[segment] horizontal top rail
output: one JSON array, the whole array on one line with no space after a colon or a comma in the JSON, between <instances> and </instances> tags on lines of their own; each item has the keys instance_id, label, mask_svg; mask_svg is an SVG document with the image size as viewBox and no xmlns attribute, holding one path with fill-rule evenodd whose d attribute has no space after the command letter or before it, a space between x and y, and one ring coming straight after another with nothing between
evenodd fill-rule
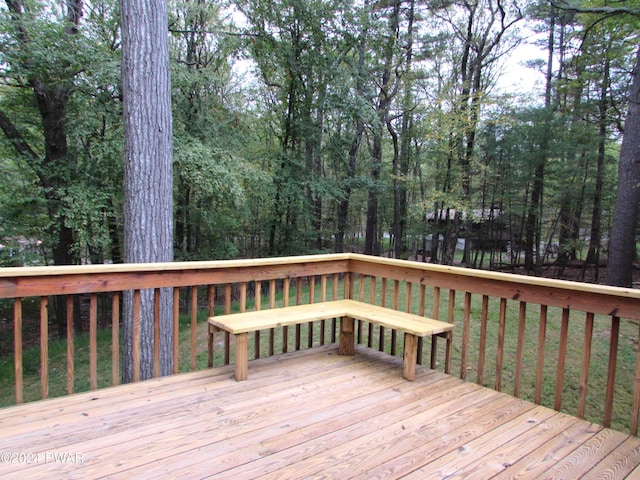
<instances>
[{"instance_id":1,"label":"horizontal top rail","mask_svg":"<svg viewBox=\"0 0 640 480\"><path fill-rule=\"evenodd\" d=\"M375 276L383 276L388 278L443 288L544 305L640 320L640 290L570 281L459 267L431 264L352 254L349 268L352 273Z\"/></svg>"},{"instance_id":2,"label":"horizontal top rail","mask_svg":"<svg viewBox=\"0 0 640 480\"><path fill-rule=\"evenodd\" d=\"M328 274L357 273L483 294L521 301L640 320L640 290L498 272L432 264L349 253L235 260L69 266L0 268L0 298L105 292L135 289L190 286L201 284L267 280L281 278Z\"/></svg>"},{"instance_id":3,"label":"horizontal top rail","mask_svg":"<svg viewBox=\"0 0 640 480\"><path fill-rule=\"evenodd\" d=\"M30 267L0 268L0 298L106 292L148 288L181 287L214 283L231 283L245 281L258 281L312 275L348 273L349 254L320 255L236 260L123 264L68 266Z\"/></svg>"}]
</instances>

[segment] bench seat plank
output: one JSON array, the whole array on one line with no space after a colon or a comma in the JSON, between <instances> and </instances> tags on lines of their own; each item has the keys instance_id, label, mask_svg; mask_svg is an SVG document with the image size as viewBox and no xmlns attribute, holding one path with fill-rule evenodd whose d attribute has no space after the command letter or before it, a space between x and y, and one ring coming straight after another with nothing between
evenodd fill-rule
<instances>
[{"instance_id":1,"label":"bench seat plank","mask_svg":"<svg viewBox=\"0 0 640 480\"><path fill-rule=\"evenodd\" d=\"M417 338L436 335L447 338L446 370L450 362L451 350L451 335L454 325L425 317L348 299L325 302L230 314L209 318L209 333L212 337L216 331L226 331L236 336L236 377L238 381L246 380L248 373L248 351L247 334L251 332L333 318L341 318L340 340L338 354L351 355L354 351L354 327L353 323L355 319L380 325L387 328L405 332L404 377L409 380L414 380L417 348ZM210 346L213 344L211 336Z\"/></svg>"},{"instance_id":2,"label":"bench seat plank","mask_svg":"<svg viewBox=\"0 0 640 480\"><path fill-rule=\"evenodd\" d=\"M232 314L210 317L209 324L234 334L263 330L332 318L345 317L347 305L343 300L309 304Z\"/></svg>"}]
</instances>

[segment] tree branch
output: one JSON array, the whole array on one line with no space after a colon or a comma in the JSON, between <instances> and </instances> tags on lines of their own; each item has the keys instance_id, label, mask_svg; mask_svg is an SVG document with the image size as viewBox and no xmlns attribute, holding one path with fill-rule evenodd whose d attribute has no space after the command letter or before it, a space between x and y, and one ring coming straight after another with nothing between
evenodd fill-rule
<instances>
[{"instance_id":1,"label":"tree branch","mask_svg":"<svg viewBox=\"0 0 640 480\"><path fill-rule=\"evenodd\" d=\"M0 110L0 127L9 141L10 141L18 153L27 159L30 163L35 164L40 163L40 158L36 153L24 139L4 112Z\"/></svg>"}]
</instances>

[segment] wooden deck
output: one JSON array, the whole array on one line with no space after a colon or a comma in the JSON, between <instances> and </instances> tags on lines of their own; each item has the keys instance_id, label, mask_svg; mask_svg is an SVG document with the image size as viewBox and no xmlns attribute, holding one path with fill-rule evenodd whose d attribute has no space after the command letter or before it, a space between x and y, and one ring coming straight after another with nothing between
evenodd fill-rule
<instances>
[{"instance_id":1,"label":"wooden deck","mask_svg":"<svg viewBox=\"0 0 640 480\"><path fill-rule=\"evenodd\" d=\"M230 479L361 478L468 479L509 478L640 478L640 440L422 367L417 368L416 382L402 380L402 361L359 347L354 357L340 357L334 345L249 362L250 380L237 383L233 378L233 365L18 406L0 409L0 478L92 478L226 478Z\"/></svg>"}]
</instances>

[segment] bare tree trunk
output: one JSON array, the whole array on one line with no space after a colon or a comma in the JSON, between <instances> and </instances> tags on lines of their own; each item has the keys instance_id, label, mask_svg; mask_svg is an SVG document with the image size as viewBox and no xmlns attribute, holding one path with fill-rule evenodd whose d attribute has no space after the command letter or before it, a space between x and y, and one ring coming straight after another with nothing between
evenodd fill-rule
<instances>
[{"instance_id":1,"label":"bare tree trunk","mask_svg":"<svg viewBox=\"0 0 640 480\"><path fill-rule=\"evenodd\" d=\"M173 217L172 122L166 3L160 0L122 0L120 4L122 39L122 75L124 107L123 111L125 140L124 157L124 262L169 262L173 260ZM154 372L154 290L142 290L139 323L140 345L133 346L134 329L138 319L134 319L134 304L131 292L125 296L123 310L123 382L149 378L155 374L166 375L173 372L172 296L170 290L161 292L159 309L160 345L160 372ZM134 351L139 347L140 363L135 365Z\"/></svg>"},{"instance_id":2,"label":"bare tree trunk","mask_svg":"<svg viewBox=\"0 0 640 480\"><path fill-rule=\"evenodd\" d=\"M633 72L633 78L629 100L618 170L618 186L614 211L612 231L609 247L609 253L607 273L607 283L611 285L631 287L632 283L633 262L635 254L636 228L637 224L640 199L640 47L639 45Z\"/></svg>"}]
</instances>

